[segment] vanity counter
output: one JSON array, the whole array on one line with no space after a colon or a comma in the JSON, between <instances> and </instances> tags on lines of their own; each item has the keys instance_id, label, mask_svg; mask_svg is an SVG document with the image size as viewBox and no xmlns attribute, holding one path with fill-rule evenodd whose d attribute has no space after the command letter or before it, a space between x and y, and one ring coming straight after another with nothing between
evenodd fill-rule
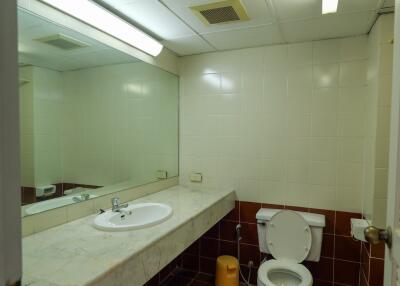
<instances>
[{"instance_id":1,"label":"vanity counter","mask_svg":"<svg viewBox=\"0 0 400 286\"><path fill-rule=\"evenodd\" d=\"M149 228L120 232L106 232L98 230L93 227L93 221L96 215L92 215L27 237L23 239L23 285L52 285L56 286L102 285L106 286L119 285L142 285L150 279L192 243L234 208L235 194L233 190L193 190L180 186L176 186L129 202L134 203L150 202L167 204L173 208L173 216L163 223Z\"/></svg>"}]
</instances>

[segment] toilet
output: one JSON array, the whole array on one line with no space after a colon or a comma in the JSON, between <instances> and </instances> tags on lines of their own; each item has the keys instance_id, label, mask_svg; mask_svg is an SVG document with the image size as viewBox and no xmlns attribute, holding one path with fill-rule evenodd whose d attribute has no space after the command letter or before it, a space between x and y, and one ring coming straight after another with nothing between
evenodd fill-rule
<instances>
[{"instance_id":1,"label":"toilet","mask_svg":"<svg viewBox=\"0 0 400 286\"><path fill-rule=\"evenodd\" d=\"M301 264L304 260L311 261L319 261L320 257L323 233L323 229L325 226L325 215L286 210L272 209L263 209L258 210L256 215L258 232L259 246L261 252L272 255L274 259L268 260L261 264L258 270L257 286L309 286L313 285L313 279L311 274L308 269Z\"/></svg>"}]
</instances>

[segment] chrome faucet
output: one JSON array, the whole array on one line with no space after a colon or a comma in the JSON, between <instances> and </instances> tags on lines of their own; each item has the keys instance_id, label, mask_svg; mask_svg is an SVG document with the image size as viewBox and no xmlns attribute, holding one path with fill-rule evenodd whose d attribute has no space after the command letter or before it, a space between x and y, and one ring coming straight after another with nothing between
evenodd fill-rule
<instances>
[{"instance_id":1,"label":"chrome faucet","mask_svg":"<svg viewBox=\"0 0 400 286\"><path fill-rule=\"evenodd\" d=\"M123 214L127 214L129 215L133 213L130 211L121 210L124 208L127 208L129 204L128 203L124 204L122 204L121 205L120 200L118 197L114 197L111 199L112 207L112 212L118 212Z\"/></svg>"}]
</instances>

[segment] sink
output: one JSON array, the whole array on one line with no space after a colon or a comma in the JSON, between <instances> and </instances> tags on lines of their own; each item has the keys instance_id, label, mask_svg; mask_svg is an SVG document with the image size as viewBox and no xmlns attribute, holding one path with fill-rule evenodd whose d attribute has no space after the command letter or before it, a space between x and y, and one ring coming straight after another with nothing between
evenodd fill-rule
<instances>
[{"instance_id":1,"label":"sink","mask_svg":"<svg viewBox=\"0 0 400 286\"><path fill-rule=\"evenodd\" d=\"M121 209L121 212L113 212L109 210L97 216L94 221L94 227L101 230L110 231L122 231L140 229L153 226L161 223L167 220L172 216L173 212L171 207L165 204L155 203L139 203L130 205L128 207Z\"/></svg>"},{"instance_id":2,"label":"sink","mask_svg":"<svg viewBox=\"0 0 400 286\"><path fill-rule=\"evenodd\" d=\"M72 195L70 196L65 196L53 199L40 202L36 203L31 206L30 206L25 209L25 213L26 215L30 215L57 208L75 203L83 201L80 195ZM88 196L85 200L91 199L97 197L96 195L86 195Z\"/></svg>"}]
</instances>

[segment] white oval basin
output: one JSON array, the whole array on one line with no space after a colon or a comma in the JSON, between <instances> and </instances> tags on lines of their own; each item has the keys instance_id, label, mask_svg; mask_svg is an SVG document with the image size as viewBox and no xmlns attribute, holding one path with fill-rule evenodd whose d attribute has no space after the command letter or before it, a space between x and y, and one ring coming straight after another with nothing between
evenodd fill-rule
<instances>
[{"instance_id":1,"label":"white oval basin","mask_svg":"<svg viewBox=\"0 0 400 286\"><path fill-rule=\"evenodd\" d=\"M65 196L48 200L40 202L35 203L25 209L25 213L26 215L30 215L57 208L79 202L80 201L73 200L77 198L79 199L81 197L78 195L72 195L70 196ZM98 196L95 195L89 195L88 199L94 198Z\"/></svg>"},{"instance_id":2,"label":"white oval basin","mask_svg":"<svg viewBox=\"0 0 400 286\"><path fill-rule=\"evenodd\" d=\"M121 209L122 212L113 212L109 210L97 216L94 221L94 225L97 229L109 231L121 231L139 229L149 227L163 222L170 218L173 212L171 207L165 204L153 203L141 203L129 205L128 207Z\"/></svg>"}]
</instances>

